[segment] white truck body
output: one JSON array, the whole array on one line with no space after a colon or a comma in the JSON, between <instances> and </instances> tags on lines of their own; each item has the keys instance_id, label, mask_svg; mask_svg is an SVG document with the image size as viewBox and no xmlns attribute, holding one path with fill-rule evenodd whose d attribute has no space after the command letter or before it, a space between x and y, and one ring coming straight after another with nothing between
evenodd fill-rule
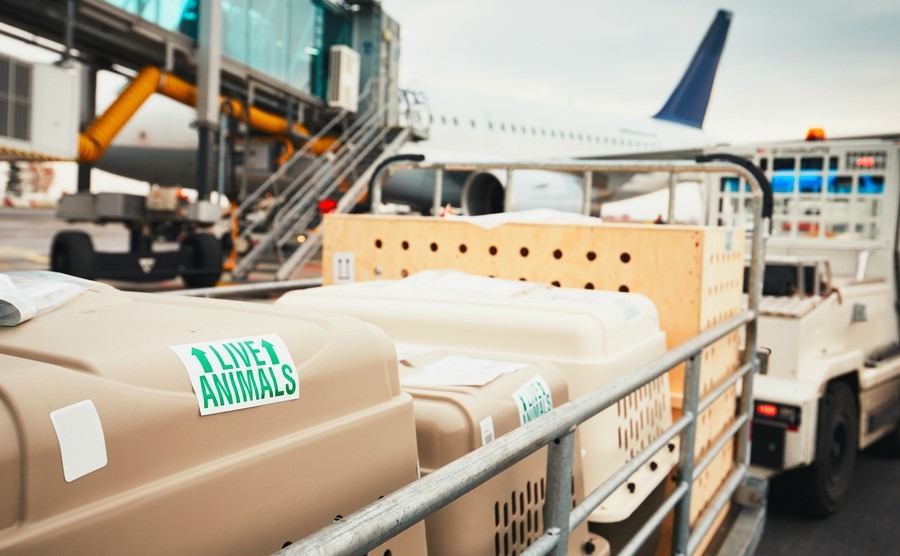
<instances>
[{"instance_id":1,"label":"white truck body","mask_svg":"<svg viewBox=\"0 0 900 556\"><path fill-rule=\"evenodd\" d=\"M844 481L851 471L855 452L845 455L851 443L861 450L887 435L900 436L900 369L897 268L898 212L900 185L900 146L897 142L868 140L801 142L730 147L726 151L752 160L765 172L773 187L772 231L766 247L766 275L759 310L759 345L772 350L766 371L756 377L754 387L755 404L753 459L756 472L765 475L806 466L831 472L831 488ZM749 225L743 184L736 178L721 176L709 189L707 212L710 223ZM842 425L825 419L834 389L852 392L853 418ZM846 485L827 495L832 511L815 511L820 514L836 511ZM846 424L855 430L842 430Z\"/></svg>"}]
</instances>

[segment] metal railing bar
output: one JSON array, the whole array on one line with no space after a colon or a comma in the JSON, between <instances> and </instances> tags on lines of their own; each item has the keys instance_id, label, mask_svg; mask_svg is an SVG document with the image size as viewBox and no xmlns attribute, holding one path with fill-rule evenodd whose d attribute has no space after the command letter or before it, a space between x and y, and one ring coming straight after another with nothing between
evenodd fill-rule
<instances>
[{"instance_id":1,"label":"metal railing bar","mask_svg":"<svg viewBox=\"0 0 900 556\"><path fill-rule=\"evenodd\" d=\"M658 451L662 449L694 420L694 415L689 412L682 415L680 419L666 430L662 435L646 447L636 456L609 477L599 486L582 500L570 513L569 530L573 531L582 522L608 497L635 472L654 456Z\"/></svg>"},{"instance_id":2,"label":"metal railing bar","mask_svg":"<svg viewBox=\"0 0 900 556\"><path fill-rule=\"evenodd\" d=\"M219 298L237 297L249 294L259 294L298 289L318 287L322 285L322 278L311 278L286 281L277 281L261 282L243 285L201 288L159 292L162 295L172 295L194 297Z\"/></svg>"},{"instance_id":3,"label":"metal railing bar","mask_svg":"<svg viewBox=\"0 0 900 556\"><path fill-rule=\"evenodd\" d=\"M702 474L724 447L726 443L734 440L734 436L740 428L748 420L748 416L745 412L737 418L724 432L720 434L715 443L708 449L706 453L695 466L692 476L692 480L696 480Z\"/></svg>"},{"instance_id":4,"label":"metal railing bar","mask_svg":"<svg viewBox=\"0 0 900 556\"><path fill-rule=\"evenodd\" d=\"M672 544L674 552L681 552L685 550L690 538L690 524L689 520L692 495L692 482L697 424L695 419L681 437L681 443L679 455L679 465L677 475L678 480L685 483L686 491L684 498L680 500L675 510L673 522L673 537ZM690 411L698 407L701 357L699 353L692 356L685 364L683 379L683 410Z\"/></svg>"},{"instance_id":5,"label":"metal railing bar","mask_svg":"<svg viewBox=\"0 0 900 556\"><path fill-rule=\"evenodd\" d=\"M746 464L740 463L724 483L710 504L701 514L691 534L688 544L687 555L692 555L701 543L712 526L719 513L731 499L734 493L740 485L749 470Z\"/></svg>"},{"instance_id":6,"label":"metal railing bar","mask_svg":"<svg viewBox=\"0 0 900 556\"><path fill-rule=\"evenodd\" d=\"M339 522L333 523L276 553L280 555L331 554L338 552L363 553L380 544L487 481L578 425L611 406L627 395L662 375L684 360L697 355L707 346L755 317L755 311L746 310L736 316L705 331L668 351L661 356L614 381L566 403L551 412L444 466L432 473L357 511Z\"/></svg>"},{"instance_id":7,"label":"metal railing bar","mask_svg":"<svg viewBox=\"0 0 900 556\"><path fill-rule=\"evenodd\" d=\"M537 538L526 550L521 553L522 556L543 556L548 554L559 545L561 531L557 528L550 528L542 536Z\"/></svg>"},{"instance_id":8,"label":"metal railing bar","mask_svg":"<svg viewBox=\"0 0 900 556\"><path fill-rule=\"evenodd\" d=\"M301 149L294 153L290 159L284 164L255 191L248 195L238 208L238 214L243 214L247 209L254 202L279 179L284 175L288 168L294 164L301 158L310 152L314 143L321 139L347 115L349 111L343 109L321 129L307 141ZM365 100L370 94L374 83L378 79L370 79L364 87L363 92L359 95L359 100ZM329 146L328 152L333 146Z\"/></svg>"},{"instance_id":9,"label":"metal railing bar","mask_svg":"<svg viewBox=\"0 0 900 556\"><path fill-rule=\"evenodd\" d=\"M575 441L575 426L566 435L552 441L548 447L546 469L546 495L543 512L545 528L555 528L559 530L555 548L550 552L555 556L565 556L567 551L571 505L571 498L573 475L572 476Z\"/></svg>"},{"instance_id":10,"label":"metal railing bar","mask_svg":"<svg viewBox=\"0 0 900 556\"><path fill-rule=\"evenodd\" d=\"M625 556L629 556L636 553L651 536L655 528L659 526L665 518L672 510L687 494L689 490L689 486L687 482L681 482L674 492L667 498L628 543L619 551L618 555Z\"/></svg>"},{"instance_id":11,"label":"metal railing bar","mask_svg":"<svg viewBox=\"0 0 900 556\"><path fill-rule=\"evenodd\" d=\"M705 395L698 403L698 415L710 407L717 399L753 369L753 364L749 363L742 366L717 387Z\"/></svg>"}]
</instances>

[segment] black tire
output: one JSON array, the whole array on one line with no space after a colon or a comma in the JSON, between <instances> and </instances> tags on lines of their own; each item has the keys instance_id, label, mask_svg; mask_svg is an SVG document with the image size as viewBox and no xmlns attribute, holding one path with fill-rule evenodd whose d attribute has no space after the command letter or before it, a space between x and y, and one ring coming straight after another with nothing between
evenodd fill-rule
<instances>
[{"instance_id":1,"label":"black tire","mask_svg":"<svg viewBox=\"0 0 900 556\"><path fill-rule=\"evenodd\" d=\"M181 249L186 252L188 266L182 271L182 280L188 288L214 287L221 277L223 257L222 245L214 235L202 233L188 235L182 242Z\"/></svg>"},{"instance_id":2,"label":"black tire","mask_svg":"<svg viewBox=\"0 0 900 556\"><path fill-rule=\"evenodd\" d=\"M858 411L855 397L850 387L842 382L834 382L828 385L819 418L816 442L816 460L808 467L799 471L794 478L803 508L815 517L826 517L832 515L840 509L848 492L854 468L858 447Z\"/></svg>"},{"instance_id":3,"label":"black tire","mask_svg":"<svg viewBox=\"0 0 900 556\"><path fill-rule=\"evenodd\" d=\"M57 234L52 243L50 261L50 270L82 278L93 279L95 274L96 264L96 254L90 236L84 232L76 231L65 231Z\"/></svg>"}]
</instances>

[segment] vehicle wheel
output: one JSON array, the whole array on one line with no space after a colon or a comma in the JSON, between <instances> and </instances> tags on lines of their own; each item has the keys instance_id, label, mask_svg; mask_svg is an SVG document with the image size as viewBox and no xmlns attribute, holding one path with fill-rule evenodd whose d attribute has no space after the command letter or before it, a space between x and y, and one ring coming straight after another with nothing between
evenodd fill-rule
<instances>
[{"instance_id":1,"label":"vehicle wheel","mask_svg":"<svg viewBox=\"0 0 900 556\"><path fill-rule=\"evenodd\" d=\"M801 502L809 513L821 517L826 517L835 513L840 509L850 485L858 448L858 412L855 398L850 386L841 382L834 382L828 385L818 425L816 444L816 460L807 468L798 471L796 478L798 491L802 495Z\"/></svg>"},{"instance_id":2,"label":"vehicle wheel","mask_svg":"<svg viewBox=\"0 0 900 556\"><path fill-rule=\"evenodd\" d=\"M181 249L187 251L188 265L182 273L182 279L188 288L214 287L221 276L223 256L222 247L218 239L210 234L198 233L188 235L182 242Z\"/></svg>"},{"instance_id":3,"label":"vehicle wheel","mask_svg":"<svg viewBox=\"0 0 900 556\"><path fill-rule=\"evenodd\" d=\"M51 270L57 272L88 279L93 279L96 265L96 256L90 236L84 232L76 231L67 231L56 234L51 247L50 266Z\"/></svg>"}]
</instances>

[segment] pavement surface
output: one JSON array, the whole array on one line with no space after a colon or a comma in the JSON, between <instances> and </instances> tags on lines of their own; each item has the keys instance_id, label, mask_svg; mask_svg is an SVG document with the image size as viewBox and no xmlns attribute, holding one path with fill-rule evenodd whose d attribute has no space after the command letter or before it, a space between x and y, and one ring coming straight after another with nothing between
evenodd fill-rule
<instances>
[{"instance_id":1,"label":"pavement surface","mask_svg":"<svg viewBox=\"0 0 900 556\"><path fill-rule=\"evenodd\" d=\"M895 556L900 555L900 459L890 458L876 446L859 454L848 497L842 510L831 518L821 519L807 517L793 507L796 501L785 498L786 489L782 480L771 481L767 520L762 541L757 551L759 556Z\"/></svg>"}]
</instances>

